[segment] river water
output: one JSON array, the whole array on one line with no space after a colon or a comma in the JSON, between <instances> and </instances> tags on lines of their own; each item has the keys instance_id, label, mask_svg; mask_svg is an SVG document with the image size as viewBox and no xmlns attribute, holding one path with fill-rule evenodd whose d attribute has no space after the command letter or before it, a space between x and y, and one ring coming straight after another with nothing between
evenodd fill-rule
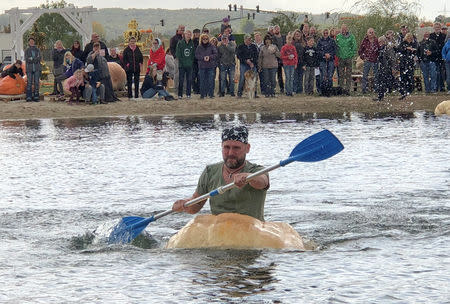
<instances>
[{"instance_id":1,"label":"river water","mask_svg":"<svg viewBox=\"0 0 450 304\"><path fill-rule=\"evenodd\" d=\"M450 295L450 119L422 112L401 115L371 116L354 113L338 115L214 115L198 117L129 117L86 119L49 119L18 121L0 121L0 242L0 303L347 303L449 303ZM330 159L315 163L293 163L270 173L271 185L266 202L266 220L288 222L302 235L318 244L318 250L304 252L287 250L169 250L163 248L168 239L194 216L186 214L172 214L149 224L143 244L123 245L108 245L97 235L102 228L118 222L122 216L146 216L169 209L176 199L190 196L205 165L221 159L220 142L221 128L239 122L249 126L251 149L247 159L268 167L287 157L298 142L325 128L331 130L344 144L345 150ZM206 204L203 213L210 209Z\"/></svg>"}]
</instances>

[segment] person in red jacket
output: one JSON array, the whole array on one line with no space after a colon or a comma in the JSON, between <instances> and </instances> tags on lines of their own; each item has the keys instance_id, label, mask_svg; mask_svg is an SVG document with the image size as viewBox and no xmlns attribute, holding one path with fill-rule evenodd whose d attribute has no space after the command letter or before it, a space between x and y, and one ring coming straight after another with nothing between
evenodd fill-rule
<instances>
[{"instance_id":1,"label":"person in red jacket","mask_svg":"<svg viewBox=\"0 0 450 304\"><path fill-rule=\"evenodd\" d=\"M152 48L151 46L148 62L147 74L148 73L150 69L149 67L155 64L157 65L157 70L164 70L165 64L165 56L166 56L164 48L160 39L156 37L152 43Z\"/></svg>"},{"instance_id":2,"label":"person in red jacket","mask_svg":"<svg viewBox=\"0 0 450 304\"><path fill-rule=\"evenodd\" d=\"M359 48L358 53L360 57L364 62L363 70L362 85L362 92L363 94L367 93L367 89L368 75L371 68L375 79L378 71L377 59L378 61L379 48L378 39L375 35L375 32L373 28L369 28L367 31L367 34L363 40Z\"/></svg>"},{"instance_id":3,"label":"person in red jacket","mask_svg":"<svg viewBox=\"0 0 450 304\"><path fill-rule=\"evenodd\" d=\"M285 89L286 96L293 96L293 90L294 70L297 68L298 58L296 47L293 44L293 37L289 34L286 38L286 43L281 49L281 58L283 65L286 80L285 83Z\"/></svg>"}]
</instances>

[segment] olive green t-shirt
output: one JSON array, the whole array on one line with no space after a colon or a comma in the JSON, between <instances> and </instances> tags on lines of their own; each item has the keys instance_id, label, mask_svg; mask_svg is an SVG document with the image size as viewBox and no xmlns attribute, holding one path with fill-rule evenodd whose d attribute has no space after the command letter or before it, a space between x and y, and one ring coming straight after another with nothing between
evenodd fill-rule
<instances>
[{"instance_id":1,"label":"olive green t-shirt","mask_svg":"<svg viewBox=\"0 0 450 304\"><path fill-rule=\"evenodd\" d=\"M267 189L258 190L247 184L241 189L237 188L233 188L221 194L209 198L211 213L215 215L223 213L236 213L248 215L258 219L264 222L264 205ZM206 166L202 174L199 179L196 191L199 195L202 195L208 193L217 188L226 184L223 178L223 174L222 170L224 162L220 162L218 163ZM253 173L263 169L263 167L246 161L241 173Z\"/></svg>"}]
</instances>

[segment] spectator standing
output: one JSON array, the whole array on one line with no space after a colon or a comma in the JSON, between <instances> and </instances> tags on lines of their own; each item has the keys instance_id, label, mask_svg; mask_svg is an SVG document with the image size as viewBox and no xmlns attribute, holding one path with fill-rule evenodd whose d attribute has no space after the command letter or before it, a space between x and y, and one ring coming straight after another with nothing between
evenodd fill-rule
<instances>
[{"instance_id":1,"label":"spectator standing","mask_svg":"<svg viewBox=\"0 0 450 304\"><path fill-rule=\"evenodd\" d=\"M277 72L278 66L278 59L280 56L280 52L277 46L272 43L272 39L270 35L266 35L264 39L264 46L261 48L258 59L258 67L263 71L265 86L264 93L266 97L275 97L275 89L276 85L275 76Z\"/></svg>"},{"instance_id":2,"label":"spectator standing","mask_svg":"<svg viewBox=\"0 0 450 304\"><path fill-rule=\"evenodd\" d=\"M399 46L400 60L400 77L399 90L401 94L400 100L404 99L408 95L413 91L414 83L415 56L417 55L417 51L418 47L416 41L415 43L414 38L411 33L407 33L403 41Z\"/></svg>"},{"instance_id":3,"label":"spectator standing","mask_svg":"<svg viewBox=\"0 0 450 304\"><path fill-rule=\"evenodd\" d=\"M367 93L368 76L371 69L375 79L377 73L378 67L377 63L378 57L378 51L379 47L378 43L378 39L375 35L375 32L373 28L369 28L366 35L361 43L359 48L358 53L360 57L364 62L363 68L362 87L362 93L365 94Z\"/></svg>"},{"instance_id":4,"label":"spectator standing","mask_svg":"<svg viewBox=\"0 0 450 304\"><path fill-rule=\"evenodd\" d=\"M333 85L334 63L334 58L336 54L336 43L329 35L329 29L324 29L322 33L322 37L318 41L317 46L317 50L319 54L319 62L321 83L322 87L331 88Z\"/></svg>"},{"instance_id":5,"label":"spectator standing","mask_svg":"<svg viewBox=\"0 0 450 304\"><path fill-rule=\"evenodd\" d=\"M394 33L395 35L394 31L390 30L389 30L385 32L386 49L387 55L393 58L394 66L394 70L398 70L398 65L397 60L394 60L395 59L397 58L397 51L398 45L396 39L395 41Z\"/></svg>"},{"instance_id":6,"label":"spectator standing","mask_svg":"<svg viewBox=\"0 0 450 304\"><path fill-rule=\"evenodd\" d=\"M258 57L261 48L264 44L264 42L262 36L260 32L254 32L254 43L256 47L258 52ZM263 74L262 70L258 69L260 68L258 66L256 69L258 72L259 79L260 85L260 90L263 95L264 93L264 85Z\"/></svg>"},{"instance_id":7,"label":"spectator standing","mask_svg":"<svg viewBox=\"0 0 450 304\"><path fill-rule=\"evenodd\" d=\"M356 42L355 38L353 34L349 33L347 25L343 24L341 28L341 33L338 34L336 39L337 49L337 56L339 61L338 72L338 78L339 86L345 89L349 94L352 80L351 76L352 74L352 67L353 59L356 54Z\"/></svg>"},{"instance_id":8,"label":"spectator standing","mask_svg":"<svg viewBox=\"0 0 450 304\"><path fill-rule=\"evenodd\" d=\"M438 22L437 22L433 24L434 32L430 34L430 39L435 41L438 49L441 51L445 44L446 36L447 33L443 33L442 30L442 25ZM445 68L444 61L440 58L436 58L437 83L437 91L441 91L441 92L445 91L444 78L445 80Z\"/></svg>"},{"instance_id":9,"label":"spectator standing","mask_svg":"<svg viewBox=\"0 0 450 304\"><path fill-rule=\"evenodd\" d=\"M165 65L164 72L167 72L168 74L168 78L173 79L176 72L175 69L175 60L173 55L171 52L170 48L167 48L166 50L165 61Z\"/></svg>"},{"instance_id":10,"label":"spectator standing","mask_svg":"<svg viewBox=\"0 0 450 304\"><path fill-rule=\"evenodd\" d=\"M86 62L87 57L90 52L92 52L94 43L99 43L100 47L99 52L99 54L107 59L109 56L108 48L104 42L100 41L100 37L97 33L93 32L91 36L91 42L90 42L85 46L83 54L81 61Z\"/></svg>"},{"instance_id":11,"label":"spectator standing","mask_svg":"<svg viewBox=\"0 0 450 304\"><path fill-rule=\"evenodd\" d=\"M447 94L450 94L450 39L446 39L448 40L447 41L443 48L441 53L442 55L442 57L445 63L446 73L447 88L448 88ZM448 38L448 34L447 37Z\"/></svg>"},{"instance_id":12,"label":"spectator standing","mask_svg":"<svg viewBox=\"0 0 450 304\"><path fill-rule=\"evenodd\" d=\"M305 93L311 95L312 95L314 91L315 69L319 67L319 53L316 47L314 46L315 42L313 37L309 37L307 40L307 46L305 47L303 56L304 60L305 80Z\"/></svg>"},{"instance_id":13,"label":"spectator standing","mask_svg":"<svg viewBox=\"0 0 450 304\"><path fill-rule=\"evenodd\" d=\"M386 93L392 91L395 82L395 78L394 76L396 72L395 68L396 66L395 62L397 58L390 55L389 50L387 46L387 40L384 35L378 38L379 49L377 62L378 66L378 72L375 78L375 90L377 93L377 98L372 99L375 101L382 101L384 98Z\"/></svg>"},{"instance_id":14,"label":"spectator standing","mask_svg":"<svg viewBox=\"0 0 450 304\"><path fill-rule=\"evenodd\" d=\"M226 35L228 36L228 40L229 42L234 41L235 41L235 37L233 36L231 27L230 26L225 28L223 33L219 36L218 40L221 41L221 39L222 35Z\"/></svg>"},{"instance_id":15,"label":"spectator standing","mask_svg":"<svg viewBox=\"0 0 450 304\"><path fill-rule=\"evenodd\" d=\"M420 65L424 80L425 90L426 93L435 93L437 90L437 77L436 62L440 59L440 52L435 41L430 38L430 34L428 30L424 32L423 40L420 42L418 50L418 57Z\"/></svg>"},{"instance_id":16,"label":"spectator standing","mask_svg":"<svg viewBox=\"0 0 450 304\"><path fill-rule=\"evenodd\" d=\"M65 72L63 62L64 64L64 55L66 51L61 40L57 40L54 45L54 47L52 51L53 65L54 84L53 91L50 95L57 95L60 93L64 93L58 91L57 83L56 78Z\"/></svg>"},{"instance_id":17,"label":"spectator standing","mask_svg":"<svg viewBox=\"0 0 450 304\"><path fill-rule=\"evenodd\" d=\"M214 90L213 81L214 69L216 68L217 50L215 46L210 43L210 37L206 34L201 34L200 39L200 43L195 52L195 56L198 61L199 70L200 88L200 98L203 99L207 96L214 99Z\"/></svg>"},{"instance_id":18,"label":"spectator standing","mask_svg":"<svg viewBox=\"0 0 450 304\"><path fill-rule=\"evenodd\" d=\"M234 84L235 66L236 62L235 61L236 45L234 41L229 41L228 35L224 34L221 38L221 42L218 48L219 72L219 76L220 88L219 97L224 97L226 88L227 88L231 96L235 96L234 91ZM227 85L227 79L228 81L228 88Z\"/></svg>"},{"instance_id":19,"label":"spectator standing","mask_svg":"<svg viewBox=\"0 0 450 304\"><path fill-rule=\"evenodd\" d=\"M277 46L278 50L282 50L281 49L285 43L285 38L281 34L279 25L275 25L273 28L273 33L272 40L273 44ZM277 57L278 64L277 71L277 75L278 83L280 90L280 94L284 93L283 71L283 63L281 59L282 58Z\"/></svg>"},{"instance_id":20,"label":"spectator standing","mask_svg":"<svg viewBox=\"0 0 450 304\"><path fill-rule=\"evenodd\" d=\"M88 55L86 59L86 64L93 64L95 70L98 70L99 74L99 81L104 85L105 89L105 98L104 102L114 102L119 100L114 92L108 66L105 56L102 56L101 53L100 43L93 43L93 49Z\"/></svg>"},{"instance_id":21,"label":"spectator standing","mask_svg":"<svg viewBox=\"0 0 450 304\"><path fill-rule=\"evenodd\" d=\"M177 45L176 50L176 58L178 58L179 81L178 86L178 99L181 99L183 96L183 89L185 78L186 80L186 96L188 99L191 98L191 85L193 77L192 76L195 54L195 49L193 40L191 39L192 35L191 30L186 30L184 34L184 39L180 40Z\"/></svg>"},{"instance_id":22,"label":"spectator standing","mask_svg":"<svg viewBox=\"0 0 450 304\"><path fill-rule=\"evenodd\" d=\"M194 59L192 73L192 88L195 94L200 94L200 90L198 72L198 63L196 58L195 57L195 51L199 44L200 30L199 28L193 30L192 34L193 36L192 41L193 39L194 49Z\"/></svg>"},{"instance_id":23,"label":"spectator standing","mask_svg":"<svg viewBox=\"0 0 450 304\"><path fill-rule=\"evenodd\" d=\"M316 43L317 43L320 37L319 36L317 33L317 31L315 27L313 26L311 26L309 30L309 34L308 37L313 37L313 38L315 42Z\"/></svg>"},{"instance_id":24,"label":"spectator standing","mask_svg":"<svg viewBox=\"0 0 450 304\"><path fill-rule=\"evenodd\" d=\"M286 96L293 96L294 72L297 67L298 62L298 58L297 51L293 43L293 39L292 35L287 35L286 40L286 44L282 47L280 52L286 80Z\"/></svg>"},{"instance_id":25,"label":"spectator standing","mask_svg":"<svg viewBox=\"0 0 450 304\"><path fill-rule=\"evenodd\" d=\"M218 57L217 55L213 61L214 65L213 72L213 79L212 83L213 87L213 93L215 90L215 82L217 74L217 70L219 65ZM210 39L210 43L215 47L217 51L218 44L218 40L216 37L212 37ZM220 85L220 81L219 84L219 93L221 90Z\"/></svg>"},{"instance_id":26,"label":"spectator standing","mask_svg":"<svg viewBox=\"0 0 450 304\"><path fill-rule=\"evenodd\" d=\"M300 26L300 31L302 32L303 40L305 42L305 46L306 46L306 42L308 37L309 37L310 29L309 23L305 22Z\"/></svg>"},{"instance_id":27,"label":"spectator standing","mask_svg":"<svg viewBox=\"0 0 450 304\"><path fill-rule=\"evenodd\" d=\"M297 53L298 63L297 61L297 66L294 71L294 86L293 91L298 94L302 93L303 91L303 58L304 48L306 45L306 41L303 40L303 36L301 31L297 29L297 30L294 31L293 40L293 45L295 46Z\"/></svg>"},{"instance_id":28,"label":"spectator standing","mask_svg":"<svg viewBox=\"0 0 450 304\"><path fill-rule=\"evenodd\" d=\"M317 68L315 72L315 77L316 89L319 94L321 93L321 88L322 84L320 72L320 68ZM313 37L316 46L317 48L317 43L319 39L319 36L315 27L313 26L311 26L309 30L309 36L307 37Z\"/></svg>"},{"instance_id":29,"label":"spectator standing","mask_svg":"<svg viewBox=\"0 0 450 304\"><path fill-rule=\"evenodd\" d=\"M177 29L175 35L171 37L170 42L170 47L171 53L174 57L175 61L175 67L174 84L174 88L178 87L179 76L178 71L178 63L179 65L176 55L176 48L179 41L183 39L185 29L185 25L180 24Z\"/></svg>"},{"instance_id":30,"label":"spectator standing","mask_svg":"<svg viewBox=\"0 0 450 304\"><path fill-rule=\"evenodd\" d=\"M230 19L227 17L226 17L222 19L221 30L221 32L219 33L223 34L225 29L228 28L230 28L231 30Z\"/></svg>"},{"instance_id":31,"label":"spectator standing","mask_svg":"<svg viewBox=\"0 0 450 304\"><path fill-rule=\"evenodd\" d=\"M157 66L157 70L164 70L165 64L165 53L164 48L160 39L159 38L155 38L152 43L152 46L149 53L148 65L147 69L147 73L149 72L150 66L154 65L155 63ZM183 31L184 33L184 28ZM175 50L176 52L176 47Z\"/></svg>"},{"instance_id":32,"label":"spectator standing","mask_svg":"<svg viewBox=\"0 0 450 304\"><path fill-rule=\"evenodd\" d=\"M35 39L32 37L28 37L28 47L25 51L24 55L26 64L27 83L26 90L26 101L28 102L32 101L39 102L39 81L41 73L41 54L39 49L35 45ZM34 84L34 89L32 88Z\"/></svg>"},{"instance_id":33,"label":"spectator standing","mask_svg":"<svg viewBox=\"0 0 450 304\"><path fill-rule=\"evenodd\" d=\"M141 69L143 65L143 54L139 48L136 44L136 38L130 36L128 46L124 49L123 54L123 63L127 76L127 80L128 98L132 98L132 85L134 81L134 95L137 99L139 95L139 87L140 75Z\"/></svg>"},{"instance_id":34,"label":"spectator standing","mask_svg":"<svg viewBox=\"0 0 450 304\"><path fill-rule=\"evenodd\" d=\"M77 40L75 40L72 45L71 50L70 50L73 56L76 58L80 59L82 62L83 58L83 51L81 49L81 45L79 41Z\"/></svg>"},{"instance_id":35,"label":"spectator standing","mask_svg":"<svg viewBox=\"0 0 450 304\"><path fill-rule=\"evenodd\" d=\"M236 55L240 62L239 67L239 72L240 74L237 94L238 98L242 97L242 93L244 84L244 73L248 70L253 69L256 73L256 69L258 61L258 50L255 44L252 43L251 36L250 34L244 34L244 43L239 45L236 50Z\"/></svg>"},{"instance_id":36,"label":"spectator standing","mask_svg":"<svg viewBox=\"0 0 450 304\"><path fill-rule=\"evenodd\" d=\"M123 68L124 68L123 60L123 56L121 59L121 57L117 52L117 48L113 47L114 48L110 48L110 55L106 58L107 60L107 62L114 62L118 64Z\"/></svg>"}]
</instances>

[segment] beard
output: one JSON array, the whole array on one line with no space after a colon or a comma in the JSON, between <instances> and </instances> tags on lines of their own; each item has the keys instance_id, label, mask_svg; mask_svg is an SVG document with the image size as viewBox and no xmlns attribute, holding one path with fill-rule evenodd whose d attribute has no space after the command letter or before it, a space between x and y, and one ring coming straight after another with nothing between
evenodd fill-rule
<instances>
[{"instance_id":1,"label":"beard","mask_svg":"<svg viewBox=\"0 0 450 304\"><path fill-rule=\"evenodd\" d=\"M231 156L224 158L224 162L227 168L228 167L230 169L236 169L243 165L245 161L245 155L243 158L239 159L235 157L229 157Z\"/></svg>"}]
</instances>

